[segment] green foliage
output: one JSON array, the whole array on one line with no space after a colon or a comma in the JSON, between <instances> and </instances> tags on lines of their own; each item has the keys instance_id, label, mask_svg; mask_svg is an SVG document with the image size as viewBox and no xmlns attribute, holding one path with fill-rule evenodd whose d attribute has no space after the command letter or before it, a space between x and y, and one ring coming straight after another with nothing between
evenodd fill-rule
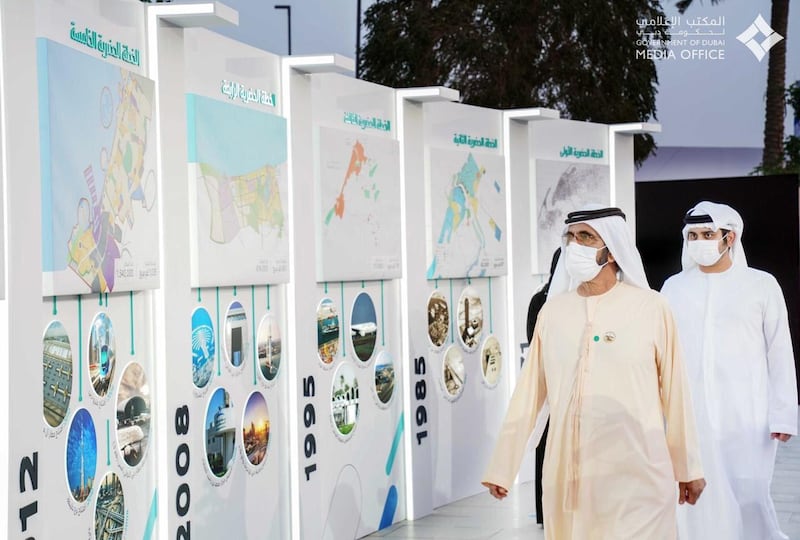
<instances>
[{"instance_id":1,"label":"green foliage","mask_svg":"<svg viewBox=\"0 0 800 540\"><path fill-rule=\"evenodd\" d=\"M800 174L800 137L794 135L790 135L785 138L783 143L784 151L784 161L782 165L778 167L764 167L762 163L754 169L752 175L761 175L795 173ZM800 117L800 83L794 82L786 91L786 102L794 111L794 117Z\"/></svg>"},{"instance_id":2,"label":"green foliage","mask_svg":"<svg viewBox=\"0 0 800 540\"><path fill-rule=\"evenodd\" d=\"M552 0L378 0L365 13L366 42L361 52L359 68L363 78L381 84L397 87L444 85L459 89L464 103L495 108L546 107L559 110L564 118L606 123L656 120L657 75L654 60L645 58L647 47L635 45L641 31L652 33L656 38L669 39L665 26L640 27L636 22L644 18L656 20L664 14L659 0L601 0L589 3L581 0L556 1ZM635 156L639 163L652 152L655 145L650 135L636 137Z\"/></svg>"}]
</instances>

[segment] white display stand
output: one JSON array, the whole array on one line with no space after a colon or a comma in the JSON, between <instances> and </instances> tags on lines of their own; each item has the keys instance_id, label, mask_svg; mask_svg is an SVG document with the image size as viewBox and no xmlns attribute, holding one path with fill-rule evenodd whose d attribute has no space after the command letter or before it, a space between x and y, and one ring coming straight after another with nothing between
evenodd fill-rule
<instances>
[{"instance_id":1,"label":"white display stand","mask_svg":"<svg viewBox=\"0 0 800 540\"><path fill-rule=\"evenodd\" d=\"M8 358L28 358L23 362L6 362L6 391L15 413L5 419L10 485L5 536L31 538L56 537L92 538L113 529L128 537L150 538L155 526L157 493L156 483L154 342L150 318L154 294L148 291L49 296L52 273L43 274L43 252L50 250L53 230L42 227L43 203L42 175L55 169L40 163L50 163L64 175L86 179L84 198L93 203L90 214L74 214L97 228L93 241L103 238L107 247L125 238L135 246L148 220L138 211L157 208L154 191L145 192L139 183L150 163L140 161L150 141L146 137L152 112L148 109L145 53L145 7L127 2L39 0L35 2L5 2L0 4L3 42L4 183L7 189L4 212L8 219L8 276L10 296L3 304L2 341ZM52 98L61 92L72 97L74 110L89 110L80 128L53 125ZM120 170L128 171L133 207L116 206L107 193L118 184ZM136 250L118 256L104 252L110 265L99 272L121 284L129 275L112 260L143 253ZM127 223L111 237L102 238L101 222L119 225L121 219ZM159 278L157 264L137 267L145 281ZM82 268L64 271L68 281L79 284ZM58 69L68 77L45 77L55 61L58 55ZM55 203L80 204L72 191ZM130 109L129 95L138 95L141 109ZM120 153L119 142L132 143L126 156ZM73 154L75 160L54 160L56 155ZM125 138L132 133L143 135L136 142ZM112 290L138 289L142 286L119 286ZM85 82L77 90L67 80ZM42 125L50 125L48 135L39 130ZM91 291L84 283L74 290ZM150 174L150 188L158 180ZM142 222L129 221L134 213ZM91 168L95 183L88 183Z\"/></svg>"},{"instance_id":2,"label":"white display stand","mask_svg":"<svg viewBox=\"0 0 800 540\"><path fill-rule=\"evenodd\" d=\"M431 179L431 174L441 174L430 161L436 152L430 149L458 149L466 141L485 141L474 145L499 158L502 170L504 148L501 112L446 102L458 98L457 92L441 88L398 90L398 107L403 145L404 214L406 221L404 244L405 275L403 295L406 312L404 320L404 340L409 367L409 385L406 397L409 467L409 517L416 519L429 513L435 508L478 492L482 489L479 480L492 448L493 437L505 409L510 347L507 337L506 280L505 276L443 279L427 279L431 263L430 254L420 248L422 238L438 239L442 223L420 218L420 209L438 201L430 188L441 182L440 178ZM467 287L471 290L470 305L480 319L480 337L470 345L459 343L465 328L459 328L460 296ZM497 338L502 354L500 375L489 383L484 377L482 367L482 345L489 335ZM449 307L445 332L436 330L438 344L429 335L429 315L444 303ZM452 171L454 185L458 190L477 169L466 167ZM482 180L496 180L503 199L502 212L506 213L507 182L503 170L493 179L488 173ZM456 360L445 373L447 350L462 358L462 365ZM508 233L503 222L502 239ZM471 196L480 200L473 189ZM477 162L482 160L476 150ZM479 214L470 219L482 219ZM478 297L480 308L474 304Z\"/></svg>"},{"instance_id":3,"label":"white display stand","mask_svg":"<svg viewBox=\"0 0 800 540\"><path fill-rule=\"evenodd\" d=\"M321 188L321 170L328 165L332 149L325 147L318 134L326 129L352 134L351 146L365 133L370 138L362 145L369 158L369 143L383 138L390 143L397 140L393 90L341 75L353 69L352 61L334 56L286 58L284 76L291 129L290 160L292 227L291 283L289 293L289 342L296 359L295 372L297 446L294 503L298 509L296 527L300 538L358 538L405 518L405 499L403 434L402 373L407 367L401 356L400 330L401 302L397 280L347 281L325 281L321 278L332 268L319 259L323 254L321 225L328 213L327 191ZM380 401L376 392L376 363L393 358L395 387L387 404ZM363 269L366 246L354 241L338 255L350 272ZM366 292L374 304L373 324L356 321L356 298ZM375 338L374 353L365 360L356 355L353 338L363 331ZM357 191L343 193L348 198L363 196ZM349 149L340 159L350 160L352 153ZM399 274L399 263L392 273ZM348 182L362 181L351 177Z\"/></svg>"},{"instance_id":4,"label":"white display stand","mask_svg":"<svg viewBox=\"0 0 800 540\"><path fill-rule=\"evenodd\" d=\"M150 7L148 30L152 54L151 75L157 82L159 115L159 162L163 177L171 180L163 185L163 259L166 270L155 311L159 368L159 402L163 404L160 429L159 506L159 538L286 538L290 536L288 395L291 355L285 346L286 313L285 286L254 279L252 264L232 264L226 276L196 271L204 265L221 265L226 261L203 259L204 251L191 249L199 240L190 230L196 228L197 208L189 193L198 186L197 174L189 174L188 159L187 93L228 99L223 81L240 76L235 82L248 90L237 101L247 98L250 107L267 106L271 114L282 115L283 105L278 57L219 36L199 27L237 22L237 14L219 3ZM273 340L262 339L259 331L265 316L274 321ZM228 259L242 256L235 248L252 250L247 241L229 246ZM250 165L233 162L224 179L242 172ZM267 358L279 360L277 372L261 371ZM262 89L269 93L266 106L254 92ZM208 62L197 61L205 49L210 56ZM208 285L216 279L220 286Z\"/></svg>"}]
</instances>

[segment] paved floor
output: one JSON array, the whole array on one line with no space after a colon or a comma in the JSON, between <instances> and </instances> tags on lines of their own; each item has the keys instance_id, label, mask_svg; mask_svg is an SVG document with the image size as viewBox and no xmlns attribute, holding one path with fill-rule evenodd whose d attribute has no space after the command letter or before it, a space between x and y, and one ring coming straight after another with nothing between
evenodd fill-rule
<instances>
[{"instance_id":1,"label":"paved floor","mask_svg":"<svg viewBox=\"0 0 800 540\"><path fill-rule=\"evenodd\" d=\"M425 539L454 540L539 540L544 539L543 531L536 525L532 510L533 485L529 483L516 487L503 502L497 501L486 493L464 499L438 509L430 516L411 522L403 521L366 538L406 539L411 540ZM800 540L800 437L796 437L779 447L772 489L773 498L783 531L791 540Z\"/></svg>"}]
</instances>

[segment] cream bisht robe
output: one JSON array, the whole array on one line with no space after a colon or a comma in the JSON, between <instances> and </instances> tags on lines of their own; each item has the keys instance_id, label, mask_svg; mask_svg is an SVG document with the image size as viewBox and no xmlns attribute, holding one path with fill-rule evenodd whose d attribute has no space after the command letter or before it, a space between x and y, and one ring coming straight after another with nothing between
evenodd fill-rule
<instances>
[{"instance_id":1,"label":"cream bisht robe","mask_svg":"<svg viewBox=\"0 0 800 540\"><path fill-rule=\"evenodd\" d=\"M543 473L543 499L545 534L548 540L672 540L676 539L675 513L678 481L691 481L702 477L692 409L673 318L665 300L658 293L621 283L602 295L581 298L574 290L555 297L544 306L537 321L529 355L514 392L493 455L483 480L507 488L512 487L537 416L546 398L550 403L550 424Z\"/></svg>"}]
</instances>

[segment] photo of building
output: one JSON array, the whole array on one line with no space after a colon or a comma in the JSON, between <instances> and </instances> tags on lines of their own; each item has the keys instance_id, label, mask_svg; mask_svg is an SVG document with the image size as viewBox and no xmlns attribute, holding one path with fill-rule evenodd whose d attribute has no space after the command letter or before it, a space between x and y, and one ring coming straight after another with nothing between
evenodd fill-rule
<instances>
[{"instance_id":1,"label":"photo of building","mask_svg":"<svg viewBox=\"0 0 800 540\"><path fill-rule=\"evenodd\" d=\"M210 398L206 416L206 457L209 468L215 476L222 477L226 475L234 463L237 424L230 395L225 389L218 388Z\"/></svg>"},{"instance_id":2,"label":"photo of building","mask_svg":"<svg viewBox=\"0 0 800 540\"><path fill-rule=\"evenodd\" d=\"M54 321L47 327L43 340L43 411L44 419L50 427L57 427L63 422L69 406L72 388L72 351L69 338L63 325L59 321Z\"/></svg>"},{"instance_id":3,"label":"photo of building","mask_svg":"<svg viewBox=\"0 0 800 540\"><path fill-rule=\"evenodd\" d=\"M125 505L125 499L119 476L112 472L108 472L99 486L95 514L95 540L120 540L124 539L126 510Z\"/></svg>"}]
</instances>

